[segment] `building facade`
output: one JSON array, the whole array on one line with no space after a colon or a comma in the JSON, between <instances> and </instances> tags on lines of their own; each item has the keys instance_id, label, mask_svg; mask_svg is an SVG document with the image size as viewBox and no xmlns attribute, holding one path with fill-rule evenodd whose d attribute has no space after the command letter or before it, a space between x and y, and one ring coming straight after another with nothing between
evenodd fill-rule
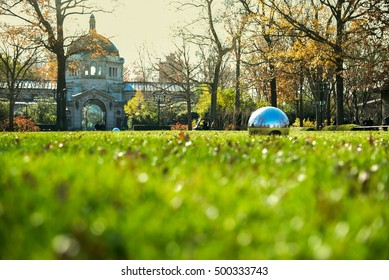
<instances>
[{"instance_id":1,"label":"building facade","mask_svg":"<svg viewBox=\"0 0 389 280\"><path fill-rule=\"evenodd\" d=\"M91 15L89 33L81 37L72 43L68 48L67 71L66 75L67 85L67 108L68 128L72 130L77 130L112 129L115 127L121 128L125 125L123 107L126 101L132 97L132 92L124 92L123 73L123 69L124 59L120 57L119 52L115 45L107 38L97 33L95 16Z\"/></svg>"},{"instance_id":2,"label":"building facade","mask_svg":"<svg viewBox=\"0 0 389 280\"><path fill-rule=\"evenodd\" d=\"M89 23L89 33L81 37L68 47L67 71L66 75L67 85L67 114L68 128L71 130L92 130L96 129L105 130L110 130L116 127L120 129L127 127L127 123L123 108L127 101L133 97L137 91L142 91L146 99L155 101L162 95L166 96L162 102L158 101L159 106L167 106L167 104L184 102L185 98L179 85L170 84L165 81L161 83L135 82L123 82L123 72L124 59L120 57L119 51L113 43L107 38L97 33L96 28L96 19L92 14Z\"/></svg>"},{"instance_id":3,"label":"building facade","mask_svg":"<svg viewBox=\"0 0 389 280\"><path fill-rule=\"evenodd\" d=\"M89 22L89 32L75 40L68 48L68 54L66 74L67 122L69 130L111 130L115 128L123 129L127 127L127 121L124 111L124 106L139 90L144 94L146 100L158 104L158 111L162 108L166 110L180 105L183 109L186 98L180 85L164 82L124 82L123 78L124 58L120 57L119 51L111 41L97 32L95 16L91 15ZM55 83L44 81L44 82L29 80L22 83L20 96L16 103L15 110L19 112L27 111L28 106L42 100L51 100L55 103L56 88ZM6 83L0 83L0 98L2 92L1 88L6 89Z\"/></svg>"}]
</instances>

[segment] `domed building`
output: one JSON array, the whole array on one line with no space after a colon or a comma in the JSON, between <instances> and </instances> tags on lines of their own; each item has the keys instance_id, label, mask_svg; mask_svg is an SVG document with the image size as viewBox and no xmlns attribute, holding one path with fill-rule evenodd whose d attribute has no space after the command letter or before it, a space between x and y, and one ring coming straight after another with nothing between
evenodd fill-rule
<instances>
[{"instance_id":1,"label":"domed building","mask_svg":"<svg viewBox=\"0 0 389 280\"><path fill-rule=\"evenodd\" d=\"M96 32L96 18L91 14L89 33L80 37L71 44L68 48L67 71L66 75L67 83L67 108L68 128L74 130L95 130L93 129L109 130L115 127L121 128L124 124L124 117L123 106L128 99L131 98L131 94L124 94L123 71L124 59L120 57L119 51L113 43L107 38Z\"/></svg>"},{"instance_id":2,"label":"domed building","mask_svg":"<svg viewBox=\"0 0 389 280\"><path fill-rule=\"evenodd\" d=\"M66 92L67 102L66 107L68 130L111 130L116 127L120 129L127 128L127 121L124 112L124 105L133 97L137 91L141 91L148 102L153 103L158 113L158 123L173 123L173 118L165 115L173 115L174 110L179 112L186 108L186 97L182 87L178 84L170 83L160 77L160 82L123 82L123 70L124 60L120 55L119 51L112 41L97 32L95 16L91 15L89 21L89 32L75 40L67 49L66 76ZM21 93L15 105L15 111L28 111L27 107L36 103L40 100L55 100L56 83L51 81L26 80L21 83ZM0 82L0 100L4 97L6 84ZM160 121L163 117L163 113L165 113L164 121ZM55 127L47 128L43 129L56 129Z\"/></svg>"}]
</instances>

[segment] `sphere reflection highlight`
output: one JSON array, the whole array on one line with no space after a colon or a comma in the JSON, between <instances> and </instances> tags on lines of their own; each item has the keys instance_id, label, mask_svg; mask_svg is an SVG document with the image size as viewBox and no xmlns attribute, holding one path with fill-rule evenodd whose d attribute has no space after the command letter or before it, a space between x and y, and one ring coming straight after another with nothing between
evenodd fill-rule
<instances>
[{"instance_id":1,"label":"sphere reflection highlight","mask_svg":"<svg viewBox=\"0 0 389 280\"><path fill-rule=\"evenodd\" d=\"M257 110L252 113L248 122L248 126L249 134L272 135L289 135L289 120L285 113L281 110L275 107L263 107Z\"/></svg>"}]
</instances>

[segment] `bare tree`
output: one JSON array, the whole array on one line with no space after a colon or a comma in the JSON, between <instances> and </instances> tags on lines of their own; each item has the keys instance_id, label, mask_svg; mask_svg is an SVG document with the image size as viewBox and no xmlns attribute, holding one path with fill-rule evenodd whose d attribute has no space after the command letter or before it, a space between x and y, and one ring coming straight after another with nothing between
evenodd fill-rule
<instances>
[{"instance_id":1,"label":"bare tree","mask_svg":"<svg viewBox=\"0 0 389 280\"><path fill-rule=\"evenodd\" d=\"M228 31L231 37L236 39L235 40L233 52L235 57L235 98L233 122L235 128L240 129L242 119L241 116L242 115L241 108L241 67L242 63L243 51L247 42L244 36L246 31L248 27L249 18L252 15L243 7L234 3L236 1L232 1L229 4L228 13L234 16L228 18Z\"/></svg>"},{"instance_id":2,"label":"bare tree","mask_svg":"<svg viewBox=\"0 0 389 280\"><path fill-rule=\"evenodd\" d=\"M5 92L6 96L9 101L9 125L8 130L13 132L14 124L14 110L15 104L20 94L23 84L24 79L28 76L33 65L37 62L39 53L42 49L38 45L34 43L34 32L31 28L3 26L0 36L0 63L3 65L0 68L0 72L3 77L1 82L4 82L5 86Z\"/></svg>"},{"instance_id":3,"label":"bare tree","mask_svg":"<svg viewBox=\"0 0 389 280\"><path fill-rule=\"evenodd\" d=\"M103 11L103 9L95 5L94 1L90 0L28 0L24 1L18 0L0 0L0 11L4 14L21 20L27 23L32 27L39 29L42 35L40 43L51 52L55 54L57 62L57 128L61 130L67 130L66 109L66 80L65 76L66 70L66 63L67 57L72 54L65 51L73 40L73 36L65 34L66 22L72 17L86 14L90 14L94 12Z\"/></svg>"},{"instance_id":4,"label":"bare tree","mask_svg":"<svg viewBox=\"0 0 389 280\"><path fill-rule=\"evenodd\" d=\"M182 0L179 5L179 9L183 9L187 7L193 8L197 10L199 14L199 18L192 24L198 26L204 23L204 28L208 30L208 34L191 33L187 32L192 35L192 41L200 46L201 49L204 45L208 45L212 46L213 52L215 57L212 70L210 77L211 79L209 83L208 83L211 89L211 98L210 119L211 125L215 125L217 102L217 95L223 60L226 55L234 49L235 39L225 35L224 41L222 34L227 32L220 29L220 24L222 27L227 15L222 12L226 10L224 8L220 14L216 15L216 6L226 4L216 0L198 0L187 2L181 2L187 0ZM209 58L204 63L210 63ZM205 52L201 53L205 55Z\"/></svg>"},{"instance_id":5,"label":"bare tree","mask_svg":"<svg viewBox=\"0 0 389 280\"><path fill-rule=\"evenodd\" d=\"M142 43L141 45L137 47L137 61L134 63L133 68L134 68L135 80L141 82L150 82L154 80L155 80L155 70L152 64L152 57L155 56L151 54L145 43Z\"/></svg>"},{"instance_id":6,"label":"bare tree","mask_svg":"<svg viewBox=\"0 0 389 280\"><path fill-rule=\"evenodd\" d=\"M185 98L187 106L187 116L188 130L192 130L192 96L194 85L199 83L198 79L199 63L194 63L190 47L188 40L184 34L181 31L178 36L181 40L181 44L175 44L176 51L167 58L165 62L160 62L158 66L158 70L160 73L160 80L166 82L173 83L181 88Z\"/></svg>"}]
</instances>

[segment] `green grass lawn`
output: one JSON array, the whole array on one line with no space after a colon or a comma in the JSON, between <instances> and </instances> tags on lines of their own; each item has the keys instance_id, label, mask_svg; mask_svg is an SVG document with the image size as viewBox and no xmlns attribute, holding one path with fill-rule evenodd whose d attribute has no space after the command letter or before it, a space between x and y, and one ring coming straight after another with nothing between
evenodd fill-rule
<instances>
[{"instance_id":1,"label":"green grass lawn","mask_svg":"<svg viewBox=\"0 0 389 280\"><path fill-rule=\"evenodd\" d=\"M177 131L137 132L0 133L0 259L389 259L389 132L293 132L287 137L248 136L248 132L198 131L181 133Z\"/></svg>"}]
</instances>

